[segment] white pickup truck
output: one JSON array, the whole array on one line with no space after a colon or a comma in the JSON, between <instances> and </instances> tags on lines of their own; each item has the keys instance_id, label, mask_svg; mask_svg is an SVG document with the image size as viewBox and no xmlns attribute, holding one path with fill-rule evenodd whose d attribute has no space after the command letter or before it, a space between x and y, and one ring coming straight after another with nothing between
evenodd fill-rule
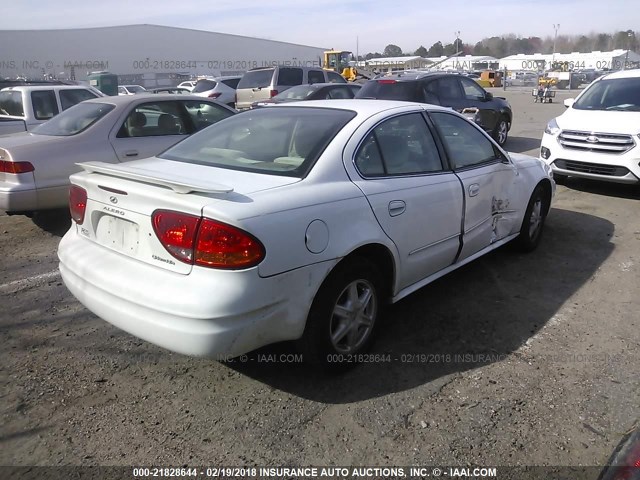
<instances>
[{"instance_id":1,"label":"white pickup truck","mask_svg":"<svg viewBox=\"0 0 640 480\"><path fill-rule=\"evenodd\" d=\"M62 111L82 101L98 97L104 95L96 88L79 85L49 85L43 86L27 85L10 87L0 90L0 135L32 130L36 126L48 120Z\"/></svg>"}]
</instances>

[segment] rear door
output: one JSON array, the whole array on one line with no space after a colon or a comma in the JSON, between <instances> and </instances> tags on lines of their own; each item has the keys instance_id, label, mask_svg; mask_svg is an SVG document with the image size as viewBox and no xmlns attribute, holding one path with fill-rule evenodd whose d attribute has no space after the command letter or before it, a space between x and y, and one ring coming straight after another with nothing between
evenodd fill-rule
<instances>
[{"instance_id":1,"label":"rear door","mask_svg":"<svg viewBox=\"0 0 640 480\"><path fill-rule=\"evenodd\" d=\"M429 115L436 126L446 149L450 162L463 185L465 198L463 246L459 258L463 260L495 242L507 237L516 227L518 212L515 206L515 187L518 174L517 169L492 141L473 124L457 115L444 112L431 112Z\"/></svg>"},{"instance_id":2,"label":"rear door","mask_svg":"<svg viewBox=\"0 0 640 480\"><path fill-rule=\"evenodd\" d=\"M379 223L384 231L397 247L401 261L398 272L399 288L404 288L452 264L459 249L463 206L463 200L460 183L456 175L444 166L433 136L422 113L415 112L395 116L380 123L367 134L355 154L354 164L359 174L352 179L366 196Z\"/></svg>"}]
</instances>

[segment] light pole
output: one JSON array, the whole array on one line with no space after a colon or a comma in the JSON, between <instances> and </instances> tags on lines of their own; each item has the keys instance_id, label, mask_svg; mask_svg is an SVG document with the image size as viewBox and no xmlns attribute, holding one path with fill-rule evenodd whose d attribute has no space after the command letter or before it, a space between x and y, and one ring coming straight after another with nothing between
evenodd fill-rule
<instances>
[{"instance_id":1,"label":"light pole","mask_svg":"<svg viewBox=\"0 0 640 480\"><path fill-rule=\"evenodd\" d=\"M553 46L552 61L552 68L555 61L556 42L557 38L557 34L559 27L560 29L560 25L559 23L557 24L553 24L554 32L555 30Z\"/></svg>"},{"instance_id":2,"label":"light pole","mask_svg":"<svg viewBox=\"0 0 640 480\"><path fill-rule=\"evenodd\" d=\"M623 70L627 70L629 52L630 48L631 40L632 35L633 37L633 33L630 29L629 31L627 31L628 38L627 45L627 49L625 58L625 62L623 66Z\"/></svg>"},{"instance_id":3,"label":"light pole","mask_svg":"<svg viewBox=\"0 0 640 480\"><path fill-rule=\"evenodd\" d=\"M460 31L459 31L454 32L454 33L456 37L455 47L456 53L455 51L456 56L459 52L459 43Z\"/></svg>"}]
</instances>

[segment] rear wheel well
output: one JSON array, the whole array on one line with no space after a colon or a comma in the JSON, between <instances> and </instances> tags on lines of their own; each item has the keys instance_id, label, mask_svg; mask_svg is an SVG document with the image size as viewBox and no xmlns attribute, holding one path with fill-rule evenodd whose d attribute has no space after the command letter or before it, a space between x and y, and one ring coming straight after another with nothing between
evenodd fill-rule
<instances>
[{"instance_id":1,"label":"rear wheel well","mask_svg":"<svg viewBox=\"0 0 640 480\"><path fill-rule=\"evenodd\" d=\"M388 302L392 296L395 279L395 268L393 256L386 246L379 244L369 244L360 247L351 252L340 261L338 265L351 261L356 258L360 258L365 259L377 267L380 272L384 287L383 298Z\"/></svg>"}]
</instances>

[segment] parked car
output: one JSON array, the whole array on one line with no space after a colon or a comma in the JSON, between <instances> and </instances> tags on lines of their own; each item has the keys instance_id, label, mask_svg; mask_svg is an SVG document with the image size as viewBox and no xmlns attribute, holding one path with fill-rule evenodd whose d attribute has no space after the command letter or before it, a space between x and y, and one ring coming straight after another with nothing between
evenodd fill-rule
<instances>
[{"instance_id":1,"label":"parked car","mask_svg":"<svg viewBox=\"0 0 640 480\"><path fill-rule=\"evenodd\" d=\"M210 79L202 79L198 80L192 91L193 94L209 98L214 99L231 107L235 107L235 90L242 76L226 76L224 77L218 77Z\"/></svg>"},{"instance_id":2,"label":"parked car","mask_svg":"<svg viewBox=\"0 0 640 480\"><path fill-rule=\"evenodd\" d=\"M361 88L361 85L353 83L349 84L333 83L318 83L316 84L295 86L290 88L270 99L259 102L253 102L252 108L296 101L309 100L334 99L351 99L355 97L355 93Z\"/></svg>"},{"instance_id":3,"label":"parked car","mask_svg":"<svg viewBox=\"0 0 640 480\"><path fill-rule=\"evenodd\" d=\"M236 90L236 98L235 105L238 110L250 109L253 103L270 99L293 86L320 83L346 83L345 78L335 72L324 70L318 67L295 67L273 66L271 67L261 67L250 70L243 75Z\"/></svg>"},{"instance_id":4,"label":"parked car","mask_svg":"<svg viewBox=\"0 0 640 480\"><path fill-rule=\"evenodd\" d=\"M640 144L640 69L612 73L594 80L576 99L568 99L564 102L567 109L562 115L551 120L545 129L541 144L540 157L552 167L555 179L562 180L569 176L587 178L619 183L640 184L640 168L638 148Z\"/></svg>"},{"instance_id":5,"label":"parked car","mask_svg":"<svg viewBox=\"0 0 640 480\"><path fill-rule=\"evenodd\" d=\"M422 72L424 73L403 74L402 73L368 81L357 94L355 98L370 98L392 100L401 100L434 104L452 108L460 112L471 109L473 120L486 131L503 147L506 142L513 118L511 107L507 100L501 97L494 97L492 93L486 91L474 80L464 76L455 74ZM478 113L473 113L474 108Z\"/></svg>"},{"instance_id":6,"label":"parked car","mask_svg":"<svg viewBox=\"0 0 640 480\"><path fill-rule=\"evenodd\" d=\"M205 129L155 157L122 165L93 161L82 163L83 172L71 176L70 208L74 222L59 245L60 273L70 291L92 312L129 333L179 353L217 357L237 356L272 342L297 339L305 360L330 366L356 361L372 341L384 303L397 301L447 273L513 240L526 252L538 246L555 187L548 166L537 158L505 152L479 127L450 109L418 103L357 100L316 100L250 110Z\"/></svg>"},{"instance_id":7,"label":"parked car","mask_svg":"<svg viewBox=\"0 0 640 480\"><path fill-rule=\"evenodd\" d=\"M177 85L178 87L185 88L189 89L191 91L194 87L196 83L196 81L184 81Z\"/></svg>"},{"instance_id":8,"label":"parked car","mask_svg":"<svg viewBox=\"0 0 640 480\"><path fill-rule=\"evenodd\" d=\"M0 209L12 213L29 214L33 211L64 207L68 202L69 175L81 169L75 163L85 161L88 157L108 163L117 163L152 156L175 144L194 132L229 116L236 112L226 106L194 96L178 95L136 95L103 97L83 102L68 109L32 131L0 137Z\"/></svg>"},{"instance_id":9,"label":"parked car","mask_svg":"<svg viewBox=\"0 0 640 480\"><path fill-rule=\"evenodd\" d=\"M53 117L59 113L82 101L103 96L102 92L92 87L87 87L79 85L26 85L3 88L0 92L0 135L4 135L19 132L29 131Z\"/></svg>"},{"instance_id":10,"label":"parked car","mask_svg":"<svg viewBox=\"0 0 640 480\"><path fill-rule=\"evenodd\" d=\"M118 95L131 95L143 93L144 93L148 91L143 87L139 85L121 85L119 86L118 87Z\"/></svg>"},{"instance_id":11,"label":"parked car","mask_svg":"<svg viewBox=\"0 0 640 480\"><path fill-rule=\"evenodd\" d=\"M157 88L149 89L148 92L157 94L161 93L170 94L191 94L191 90L187 88L181 87L159 87Z\"/></svg>"}]
</instances>

